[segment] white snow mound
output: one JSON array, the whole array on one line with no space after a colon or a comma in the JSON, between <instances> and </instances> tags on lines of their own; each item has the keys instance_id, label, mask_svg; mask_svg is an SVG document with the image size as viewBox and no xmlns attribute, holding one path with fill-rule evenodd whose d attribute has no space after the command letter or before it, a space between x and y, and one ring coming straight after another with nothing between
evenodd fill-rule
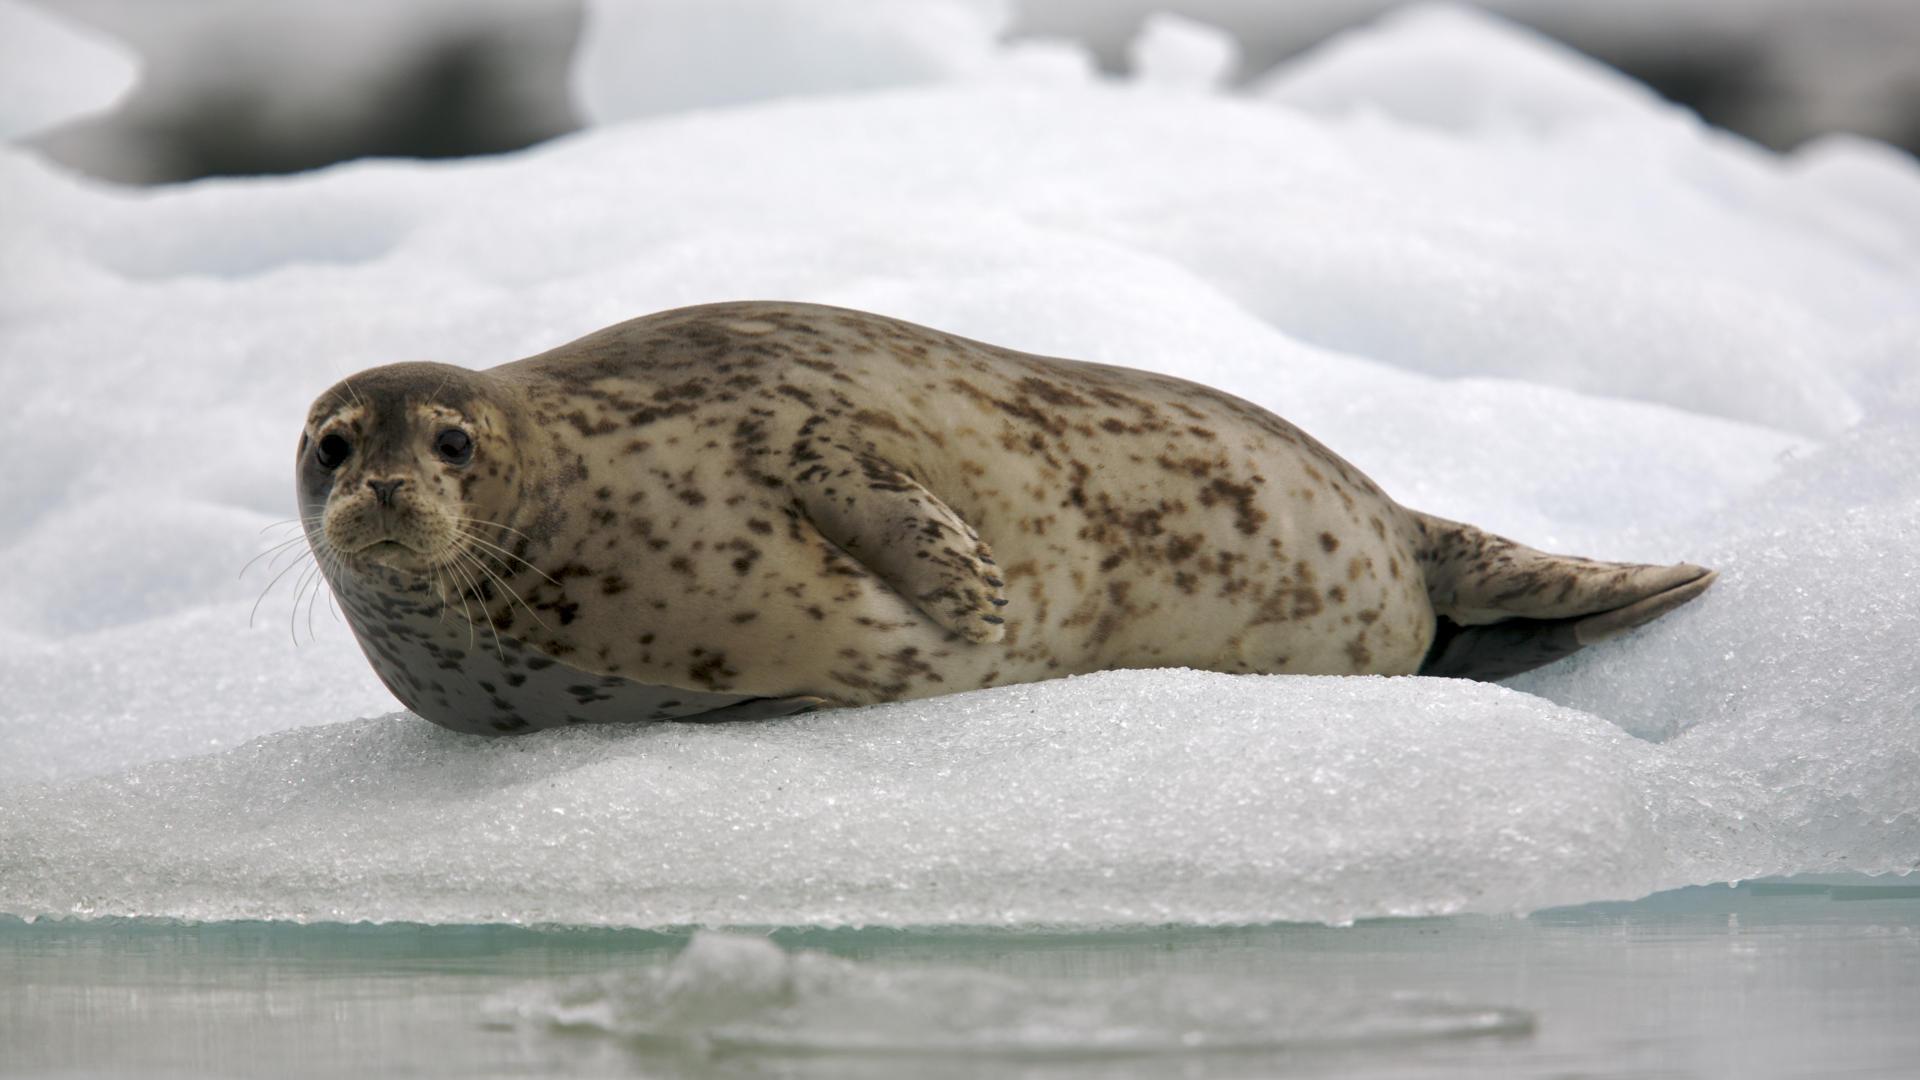
<instances>
[{"instance_id":1,"label":"white snow mound","mask_svg":"<svg viewBox=\"0 0 1920 1080\"><path fill-rule=\"evenodd\" d=\"M1253 92L1298 109L1331 115L1373 111L1405 122L1458 132L1548 134L1584 124L1608 121L1645 122L1646 113L1662 108L1661 100L1647 87L1536 32L1479 9L1448 3L1422 3L1395 10L1370 26L1341 33L1316 50L1262 77Z\"/></svg>"}]
</instances>

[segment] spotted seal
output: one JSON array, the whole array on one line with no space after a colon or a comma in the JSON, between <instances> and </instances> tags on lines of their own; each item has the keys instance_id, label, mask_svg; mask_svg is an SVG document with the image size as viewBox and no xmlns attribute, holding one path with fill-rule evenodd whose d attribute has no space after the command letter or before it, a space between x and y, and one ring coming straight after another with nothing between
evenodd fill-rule
<instances>
[{"instance_id":1,"label":"spotted seal","mask_svg":"<svg viewBox=\"0 0 1920 1080\"><path fill-rule=\"evenodd\" d=\"M298 450L297 486L307 536L361 646L388 687L417 714L462 732L503 733L592 721L764 717L826 705L873 703L1122 667L1190 667L1228 672L1432 674L1497 680L1654 619L1704 591L1715 575L1702 567L1629 565L1558 556L1400 506L1351 465L1283 419L1229 394L1161 374L1023 354L873 314L799 303L728 303L675 310L628 321L531 358L479 372L434 362L375 367L326 391L311 408Z\"/></svg>"}]
</instances>

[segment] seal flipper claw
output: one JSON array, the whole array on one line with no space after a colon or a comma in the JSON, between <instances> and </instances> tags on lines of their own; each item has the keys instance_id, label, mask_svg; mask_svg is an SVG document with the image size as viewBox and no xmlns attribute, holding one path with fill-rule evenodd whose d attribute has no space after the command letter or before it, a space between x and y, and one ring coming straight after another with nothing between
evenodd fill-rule
<instances>
[{"instance_id":1,"label":"seal flipper claw","mask_svg":"<svg viewBox=\"0 0 1920 1080\"><path fill-rule=\"evenodd\" d=\"M1414 518L1422 544L1420 556L1437 622L1435 635L1419 674L1495 681L1538 667L1651 621L1703 593L1718 576L1711 570L1690 564L1663 566L1603 562L1541 552L1471 526L1415 513Z\"/></svg>"},{"instance_id":2,"label":"seal flipper claw","mask_svg":"<svg viewBox=\"0 0 1920 1080\"><path fill-rule=\"evenodd\" d=\"M939 498L898 467L871 454L855 454L837 446L815 448L820 460L789 482L801 508L821 534L874 573L943 628L975 643L998 642L1004 638L1004 582L996 573L990 550L971 525Z\"/></svg>"}]
</instances>

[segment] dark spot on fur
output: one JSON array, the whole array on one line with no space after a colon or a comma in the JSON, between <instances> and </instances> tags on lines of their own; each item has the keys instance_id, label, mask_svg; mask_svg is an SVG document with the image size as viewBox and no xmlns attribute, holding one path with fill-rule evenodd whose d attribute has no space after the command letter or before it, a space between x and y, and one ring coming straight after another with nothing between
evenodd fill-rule
<instances>
[{"instance_id":1,"label":"dark spot on fur","mask_svg":"<svg viewBox=\"0 0 1920 1080\"><path fill-rule=\"evenodd\" d=\"M1199 493L1202 504L1209 507L1222 503L1230 503L1234 509L1236 530L1246 535L1254 535L1269 516L1256 504L1256 490L1252 484L1236 484L1222 477L1216 477Z\"/></svg>"}]
</instances>

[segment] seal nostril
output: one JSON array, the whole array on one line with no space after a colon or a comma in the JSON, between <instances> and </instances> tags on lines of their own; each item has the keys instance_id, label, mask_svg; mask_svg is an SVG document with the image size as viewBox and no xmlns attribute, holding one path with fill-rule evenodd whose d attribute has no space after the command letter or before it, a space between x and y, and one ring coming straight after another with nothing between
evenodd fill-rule
<instances>
[{"instance_id":1,"label":"seal nostril","mask_svg":"<svg viewBox=\"0 0 1920 1080\"><path fill-rule=\"evenodd\" d=\"M383 506L391 506L395 491L404 484L404 479L381 480L367 479L366 484L375 494L378 503Z\"/></svg>"}]
</instances>

